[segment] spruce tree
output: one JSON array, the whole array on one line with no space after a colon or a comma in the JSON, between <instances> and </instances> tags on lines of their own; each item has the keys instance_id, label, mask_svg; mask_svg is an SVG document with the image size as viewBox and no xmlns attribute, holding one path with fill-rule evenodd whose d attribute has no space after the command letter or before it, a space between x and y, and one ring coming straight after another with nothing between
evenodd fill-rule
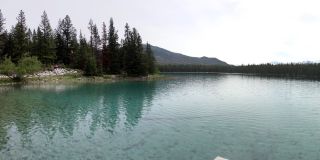
<instances>
[{"instance_id":1,"label":"spruce tree","mask_svg":"<svg viewBox=\"0 0 320 160\"><path fill-rule=\"evenodd\" d=\"M45 11L44 11L42 16L41 17L41 22L39 26L40 31L40 35L38 36L39 42L42 44L38 44L41 46L38 54L38 57L41 62L45 64L49 64L53 63L56 57L54 50L54 41L52 29L47 15Z\"/></svg>"},{"instance_id":2,"label":"spruce tree","mask_svg":"<svg viewBox=\"0 0 320 160\"><path fill-rule=\"evenodd\" d=\"M148 42L146 45L146 52L145 50L146 54L146 58L147 64L148 73L150 74L154 74L156 69L155 66L155 60L152 49L151 50L151 46Z\"/></svg>"},{"instance_id":3,"label":"spruce tree","mask_svg":"<svg viewBox=\"0 0 320 160\"><path fill-rule=\"evenodd\" d=\"M34 29L32 33L32 39L31 52L32 56L37 56L39 52L38 45L38 38L36 30Z\"/></svg>"},{"instance_id":4,"label":"spruce tree","mask_svg":"<svg viewBox=\"0 0 320 160\"><path fill-rule=\"evenodd\" d=\"M14 48L13 53L11 57L13 62L16 63L17 63L19 59L23 56L27 54L28 48L27 30L26 21L25 15L23 11L21 10L17 18L17 23L14 28L13 34L14 42Z\"/></svg>"},{"instance_id":5,"label":"spruce tree","mask_svg":"<svg viewBox=\"0 0 320 160\"><path fill-rule=\"evenodd\" d=\"M3 16L1 9L0 10L0 34L4 32L5 28L4 26L5 24L5 18Z\"/></svg>"},{"instance_id":6,"label":"spruce tree","mask_svg":"<svg viewBox=\"0 0 320 160\"><path fill-rule=\"evenodd\" d=\"M131 31L129 26L130 25L126 24L125 29L125 37L123 45L123 49L125 56L125 69L126 73L130 76L142 76L147 74L147 66L145 62L142 60L144 59L143 55L143 51L142 40L138 32L134 27L132 31Z\"/></svg>"},{"instance_id":7,"label":"spruce tree","mask_svg":"<svg viewBox=\"0 0 320 160\"><path fill-rule=\"evenodd\" d=\"M107 36L108 38L107 34L107 30L105 22L103 22L102 29L102 36L101 40L102 44L102 56L103 72L105 73L109 73L110 71L110 56L108 51L107 50L107 45L108 41Z\"/></svg>"},{"instance_id":8,"label":"spruce tree","mask_svg":"<svg viewBox=\"0 0 320 160\"><path fill-rule=\"evenodd\" d=\"M54 42L55 40L55 46L56 46L55 50L57 58L56 57L56 62L54 63L64 63L64 60L67 54L66 51L66 46L63 34L63 27L62 20L59 20L58 23L58 27L56 28L54 38L55 38Z\"/></svg>"},{"instance_id":9,"label":"spruce tree","mask_svg":"<svg viewBox=\"0 0 320 160\"><path fill-rule=\"evenodd\" d=\"M56 30L55 40L56 44L57 61L64 64L69 66L72 65L72 64L74 60L74 55L77 48L78 47L76 30L73 26L73 25L69 16L68 15L61 21L59 21L59 24L57 29Z\"/></svg>"},{"instance_id":10,"label":"spruce tree","mask_svg":"<svg viewBox=\"0 0 320 160\"><path fill-rule=\"evenodd\" d=\"M79 47L76 57L76 63L75 67L79 69L83 70L85 69L86 59L86 55L88 51L88 46L86 40L83 36L80 30L79 41Z\"/></svg>"},{"instance_id":11,"label":"spruce tree","mask_svg":"<svg viewBox=\"0 0 320 160\"><path fill-rule=\"evenodd\" d=\"M4 18L2 13L0 8L0 60L4 59L5 55L4 48L5 50L5 46L7 39L7 32L5 30L5 18Z\"/></svg>"},{"instance_id":12,"label":"spruce tree","mask_svg":"<svg viewBox=\"0 0 320 160\"><path fill-rule=\"evenodd\" d=\"M113 19L111 18L109 23L108 37L107 35L108 43L107 49L109 56L110 54L110 73L115 74L119 74L121 71L121 59L122 59L119 55L119 50L118 35L116 30L114 26Z\"/></svg>"},{"instance_id":13,"label":"spruce tree","mask_svg":"<svg viewBox=\"0 0 320 160\"><path fill-rule=\"evenodd\" d=\"M30 28L29 28L27 32L27 53L28 53L32 55L32 50L33 44L32 40L33 38L33 34Z\"/></svg>"},{"instance_id":14,"label":"spruce tree","mask_svg":"<svg viewBox=\"0 0 320 160\"><path fill-rule=\"evenodd\" d=\"M92 48L88 45L86 40L82 35L80 32L80 36L79 40L80 40L78 56L79 69L81 69L83 70L85 75L90 76L98 75L97 74L97 68L96 59L93 53L92 52Z\"/></svg>"},{"instance_id":15,"label":"spruce tree","mask_svg":"<svg viewBox=\"0 0 320 160\"><path fill-rule=\"evenodd\" d=\"M88 28L90 32L90 46L94 55L96 59L97 69L99 74L102 74L103 67L102 66L103 61L102 60L102 56L100 50L101 41L100 38L97 26L93 22L91 18L89 22Z\"/></svg>"},{"instance_id":16,"label":"spruce tree","mask_svg":"<svg viewBox=\"0 0 320 160\"><path fill-rule=\"evenodd\" d=\"M4 48L4 57L12 57L14 50L14 38L13 34L14 30L14 27L12 27L10 32L7 35L7 36Z\"/></svg>"}]
</instances>

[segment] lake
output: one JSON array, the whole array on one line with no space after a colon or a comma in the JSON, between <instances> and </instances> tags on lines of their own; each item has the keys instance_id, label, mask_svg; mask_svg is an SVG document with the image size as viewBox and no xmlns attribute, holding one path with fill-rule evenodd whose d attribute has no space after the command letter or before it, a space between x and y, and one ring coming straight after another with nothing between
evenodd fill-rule
<instances>
[{"instance_id":1,"label":"lake","mask_svg":"<svg viewBox=\"0 0 320 160\"><path fill-rule=\"evenodd\" d=\"M140 160L213 160L217 155L233 160L320 160L320 81L286 79L226 74L169 74L173 79L150 81L124 81L106 84L65 84L4 86L0 87L0 159L8 160L13 159L49 159L64 160L77 159Z\"/></svg>"}]
</instances>

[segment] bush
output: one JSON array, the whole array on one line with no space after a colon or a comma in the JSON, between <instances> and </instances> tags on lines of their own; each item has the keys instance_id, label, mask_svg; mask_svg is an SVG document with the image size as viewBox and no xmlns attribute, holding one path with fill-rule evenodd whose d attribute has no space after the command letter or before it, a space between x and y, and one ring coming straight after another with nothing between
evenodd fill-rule
<instances>
[{"instance_id":1,"label":"bush","mask_svg":"<svg viewBox=\"0 0 320 160\"><path fill-rule=\"evenodd\" d=\"M18 72L20 76L27 74L32 74L41 70L42 69L42 65L40 61L39 61L37 57L25 57L20 60L19 59L18 66Z\"/></svg>"},{"instance_id":2,"label":"bush","mask_svg":"<svg viewBox=\"0 0 320 160\"><path fill-rule=\"evenodd\" d=\"M5 58L5 59L0 65L0 73L5 75L11 78L13 78L13 77L16 73L16 69L17 69L16 65L11 61L11 58Z\"/></svg>"},{"instance_id":3,"label":"bush","mask_svg":"<svg viewBox=\"0 0 320 160\"><path fill-rule=\"evenodd\" d=\"M17 67L11 60L11 58L5 58L5 59L0 65L0 73L5 75L14 80L19 81L23 79L23 75L28 74L32 74L36 72L41 70L42 65L40 61L36 58L38 57L25 57L20 60L19 61Z\"/></svg>"}]
</instances>

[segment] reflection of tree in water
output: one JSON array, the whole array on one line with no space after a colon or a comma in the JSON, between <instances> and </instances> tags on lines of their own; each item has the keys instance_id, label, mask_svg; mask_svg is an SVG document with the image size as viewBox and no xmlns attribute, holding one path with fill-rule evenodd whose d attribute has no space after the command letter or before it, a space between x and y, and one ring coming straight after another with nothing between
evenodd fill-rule
<instances>
[{"instance_id":1,"label":"reflection of tree in water","mask_svg":"<svg viewBox=\"0 0 320 160\"><path fill-rule=\"evenodd\" d=\"M77 129L83 125L88 124L91 134L95 133L96 129L101 128L108 132L113 133L115 128L120 126L120 115L123 109L126 122L125 123L126 127L132 127L138 124L138 122L142 115L143 107L151 104L155 90L155 82L119 82L121 83L95 85L93 84L82 85L77 87L67 88L58 92L48 89L30 88L19 89L0 94L0 100L1 104L0 111L0 148L7 143L8 129L11 126L15 126L22 138L20 143L28 143L34 131L39 131L51 140L58 132L65 137L72 136Z\"/></svg>"},{"instance_id":2,"label":"reflection of tree in water","mask_svg":"<svg viewBox=\"0 0 320 160\"><path fill-rule=\"evenodd\" d=\"M124 87L125 91L123 97L125 103L124 105L126 117L126 123L127 127L131 127L136 125L141 117L142 115L143 108L146 106L150 106L155 90L155 83L156 82L153 81L149 82L138 82L130 83L129 85L125 86Z\"/></svg>"}]
</instances>

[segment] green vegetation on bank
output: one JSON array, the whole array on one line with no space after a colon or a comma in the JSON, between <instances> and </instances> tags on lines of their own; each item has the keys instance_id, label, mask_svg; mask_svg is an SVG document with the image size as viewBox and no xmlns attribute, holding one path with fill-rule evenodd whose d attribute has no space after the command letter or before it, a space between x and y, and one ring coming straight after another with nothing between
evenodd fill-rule
<instances>
[{"instance_id":1,"label":"green vegetation on bank","mask_svg":"<svg viewBox=\"0 0 320 160\"><path fill-rule=\"evenodd\" d=\"M211 72L232 73L244 73L249 74L266 75L270 75L296 77L301 77L320 78L320 64L318 63L306 63L308 64L300 63L289 63L287 64L269 64L251 65L247 65L235 66L231 65L227 66L211 65L159 65L158 67L161 72Z\"/></svg>"},{"instance_id":2,"label":"green vegetation on bank","mask_svg":"<svg viewBox=\"0 0 320 160\"><path fill-rule=\"evenodd\" d=\"M24 57L20 59L17 65L16 64L12 62L10 58L5 58L5 60L0 65L0 74L6 75L7 76L13 80L18 81L22 80L25 74L32 74L41 70L41 66L42 66L41 62L36 58L38 57Z\"/></svg>"},{"instance_id":3,"label":"green vegetation on bank","mask_svg":"<svg viewBox=\"0 0 320 160\"><path fill-rule=\"evenodd\" d=\"M90 19L88 26L90 33L88 41L80 30L79 34L73 25L70 18L67 14L64 19L59 20L57 28L52 30L48 16L45 11L41 17L40 26L33 30L27 27L25 13L21 10L17 18L17 23L9 31L5 29L5 19L0 9L0 72L8 77L20 79L26 74L32 74L44 68L49 68L52 66L64 66L68 68L78 69L84 71L84 75L89 76L101 76L107 74L115 74L133 77L145 76L156 73L155 60L151 48L148 43L145 49L142 44L142 39L136 28L130 28L128 24L125 25L125 30L124 39L121 39L120 44L118 33L113 23L112 17L109 23L109 27L103 22L101 35L99 32L97 25Z\"/></svg>"}]
</instances>

